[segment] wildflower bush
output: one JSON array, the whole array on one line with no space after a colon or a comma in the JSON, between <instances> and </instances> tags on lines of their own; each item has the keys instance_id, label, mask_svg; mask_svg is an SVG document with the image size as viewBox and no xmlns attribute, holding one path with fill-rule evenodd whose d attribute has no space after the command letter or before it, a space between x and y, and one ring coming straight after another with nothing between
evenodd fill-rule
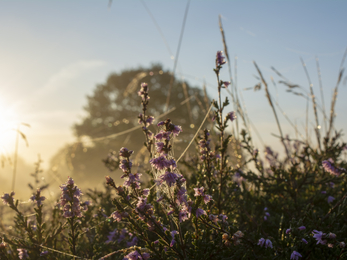
<instances>
[{"instance_id":1,"label":"wildflower bush","mask_svg":"<svg viewBox=\"0 0 347 260\"><path fill-rule=\"evenodd\" d=\"M105 191L87 190L84 195L71 177L61 187L61 197L51 211L39 188L31 198L33 216L20 211L14 192L3 194L2 199L16 214L13 228L1 230L0 259L163 259L347 259L347 252L345 246L347 238L347 203L346 162L342 157L347 145L341 141L342 132L328 133L322 140L322 145L317 148L312 143L281 137L280 141L286 152L282 157L269 147L265 147L265 160L261 159L257 148L252 145L251 138L246 130L241 130L238 141L225 129L238 119L236 112L225 112L229 99L221 100L221 90L228 87L230 83L219 78L220 72L226 62L223 53L218 51L214 71L217 78L218 101L212 101L214 129L200 129L196 138L197 151L195 155L174 157L174 141L184 130L169 119L157 123L157 130L154 134L149 128L156 119L147 113L150 105L150 86L143 82L138 94L141 98L142 110L138 118L144 134L144 143L150 158L147 169L140 173L134 167L132 157L135 152L124 147L117 152L111 152L104 162L111 173L106 177ZM236 164L229 153L231 142L237 143L237 152L242 160ZM122 172L123 185L115 185L120 181L112 179L112 172L120 168ZM143 174L150 176L148 184L140 181Z\"/></svg>"}]
</instances>

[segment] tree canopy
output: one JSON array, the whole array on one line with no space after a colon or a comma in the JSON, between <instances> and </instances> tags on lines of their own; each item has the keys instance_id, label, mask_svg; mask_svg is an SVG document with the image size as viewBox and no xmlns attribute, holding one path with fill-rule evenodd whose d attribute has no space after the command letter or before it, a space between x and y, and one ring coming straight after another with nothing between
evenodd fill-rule
<instances>
[{"instance_id":1,"label":"tree canopy","mask_svg":"<svg viewBox=\"0 0 347 260\"><path fill-rule=\"evenodd\" d=\"M161 65L156 64L148 68L141 68L125 70L120 73L111 73L105 83L97 85L92 95L87 95L87 104L84 108L86 115L81 121L73 125L74 134L80 142L62 149L52 161L53 165L60 165L62 158L76 176L92 176L107 171L100 160L106 157L110 150L119 150L123 145L138 152L136 160L141 160L141 155L148 155L141 148L145 139L141 129L142 128L131 130L139 125L137 117L141 111L141 98L137 95L141 82L147 82L149 89L150 101L147 114L155 116L156 122L169 118L177 125L182 126L183 132L173 147L179 157L188 144L200 125L211 103L202 88L189 86L188 82L179 80L168 71L164 71ZM171 80L172 84L168 109L166 106ZM131 129L125 134L115 135ZM155 133L156 129L154 127L150 130ZM167 115L162 114L168 111Z\"/></svg>"}]
</instances>

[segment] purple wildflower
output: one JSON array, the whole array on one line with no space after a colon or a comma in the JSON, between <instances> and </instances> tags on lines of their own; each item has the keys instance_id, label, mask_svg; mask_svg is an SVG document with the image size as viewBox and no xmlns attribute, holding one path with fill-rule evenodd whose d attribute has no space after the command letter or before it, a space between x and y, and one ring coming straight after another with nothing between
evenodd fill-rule
<instances>
[{"instance_id":1,"label":"purple wildflower","mask_svg":"<svg viewBox=\"0 0 347 260\"><path fill-rule=\"evenodd\" d=\"M173 131L172 131L174 136L176 137L180 134L179 133L183 131L181 126L179 126L175 125Z\"/></svg>"},{"instance_id":2,"label":"purple wildflower","mask_svg":"<svg viewBox=\"0 0 347 260\"><path fill-rule=\"evenodd\" d=\"M165 150L163 149L164 147L164 143L162 142L157 142L156 145L156 149L159 154L165 153Z\"/></svg>"},{"instance_id":3,"label":"purple wildflower","mask_svg":"<svg viewBox=\"0 0 347 260\"><path fill-rule=\"evenodd\" d=\"M155 135L155 139L159 141L162 140L168 140L166 141L170 140L170 136L171 132L169 131L160 131L159 133Z\"/></svg>"},{"instance_id":4,"label":"purple wildflower","mask_svg":"<svg viewBox=\"0 0 347 260\"><path fill-rule=\"evenodd\" d=\"M146 120L146 126L148 126L152 124L153 124L154 120L154 117L152 116L148 116Z\"/></svg>"},{"instance_id":5,"label":"purple wildflower","mask_svg":"<svg viewBox=\"0 0 347 260\"><path fill-rule=\"evenodd\" d=\"M147 127L153 124L154 120L154 117L152 116L145 116L148 118L144 121L146 121L145 127ZM138 123L140 124L144 124L143 114L141 112L138 117L139 118Z\"/></svg>"},{"instance_id":6,"label":"purple wildflower","mask_svg":"<svg viewBox=\"0 0 347 260\"><path fill-rule=\"evenodd\" d=\"M254 149L253 151L253 155L254 157L258 155L259 151L258 149Z\"/></svg>"},{"instance_id":7,"label":"purple wildflower","mask_svg":"<svg viewBox=\"0 0 347 260\"><path fill-rule=\"evenodd\" d=\"M217 224L219 220L218 216L216 215L210 214L209 217L209 219L213 222Z\"/></svg>"},{"instance_id":8,"label":"purple wildflower","mask_svg":"<svg viewBox=\"0 0 347 260\"><path fill-rule=\"evenodd\" d=\"M112 218L118 222L119 222L123 219L122 218L127 216L127 213L123 212L123 213L118 211L114 211L111 215Z\"/></svg>"},{"instance_id":9,"label":"purple wildflower","mask_svg":"<svg viewBox=\"0 0 347 260\"><path fill-rule=\"evenodd\" d=\"M150 163L155 169L160 170L168 168L172 165L173 165L173 162L168 160L167 159L165 156L159 156L159 157L151 159L150 162Z\"/></svg>"},{"instance_id":10,"label":"purple wildflower","mask_svg":"<svg viewBox=\"0 0 347 260\"><path fill-rule=\"evenodd\" d=\"M49 254L49 251L47 250L43 251L40 253L40 256L45 256Z\"/></svg>"},{"instance_id":11,"label":"purple wildflower","mask_svg":"<svg viewBox=\"0 0 347 260\"><path fill-rule=\"evenodd\" d=\"M142 190L142 195L146 197L148 197L148 196L150 193L150 189L147 188Z\"/></svg>"},{"instance_id":12,"label":"purple wildflower","mask_svg":"<svg viewBox=\"0 0 347 260\"><path fill-rule=\"evenodd\" d=\"M244 180L244 179L241 175L241 173L240 175L241 170L238 170L238 172L237 170L233 176L233 181L239 185L240 186Z\"/></svg>"},{"instance_id":13,"label":"purple wildflower","mask_svg":"<svg viewBox=\"0 0 347 260\"><path fill-rule=\"evenodd\" d=\"M326 184L331 188L334 188L335 185L334 182L330 182Z\"/></svg>"},{"instance_id":14,"label":"purple wildflower","mask_svg":"<svg viewBox=\"0 0 347 260\"><path fill-rule=\"evenodd\" d=\"M202 209L198 208L196 211L196 217L198 218L202 215L207 215L206 211L205 211Z\"/></svg>"},{"instance_id":15,"label":"purple wildflower","mask_svg":"<svg viewBox=\"0 0 347 260\"><path fill-rule=\"evenodd\" d=\"M275 165L278 157L278 153L275 152L268 146L265 147L265 152L266 156L265 157L270 164L271 165Z\"/></svg>"},{"instance_id":16,"label":"purple wildflower","mask_svg":"<svg viewBox=\"0 0 347 260\"><path fill-rule=\"evenodd\" d=\"M13 197L15 194L16 193L12 191L10 194L6 193L2 196L1 195L1 199L2 199L4 204L8 206L14 205L13 204L14 199Z\"/></svg>"},{"instance_id":17,"label":"purple wildflower","mask_svg":"<svg viewBox=\"0 0 347 260\"><path fill-rule=\"evenodd\" d=\"M149 253L144 253L140 254L139 252L135 250L135 251L130 252L129 254L125 256L124 260L144 260L149 259L150 256Z\"/></svg>"},{"instance_id":18,"label":"purple wildflower","mask_svg":"<svg viewBox=\"0 0 347 260\"><path fill-rule=\"evenodd\" d=\"M313 230L313 237L317 240L317 244L320 244L325 245L327 241L325 240L323 240L323 236L326 236L324 235L326 234L321 231Z\"/></svg>"},{"instance_id":19,"label":"purple wildflower","mask_svg":"<svg viewBox=\"0 0 347 260\"><path fill-rule=\"evenodd\" d=\"M107 244L114 241L117 231L117 229L112 230L114 231L109 232L109 235L107 237L108 239L105 243Z\"/></svg>"},{"instance_id":20,"label":"purple wildflower","mask_svg":"<svg viewBox=\"0 0 347 260\"><path fill-rule=\"evenodd\" d=\"M291 256L290 260L298 260L300 256L301 258L302 256L302 255L296 251L293 251L291 255Z\"/></svg>"},{"instance_id":21,"label":"purple wildflower","mask_svg":"<svg viewBox=\"0 0 347 260\"><path fill-rule=\"evenodd\" d=\"M329 204L333 202L335 199L333 196L329 196L327 199L327 201Z\"/></svg>"},{"instance_id":22,"label":"purple wildflower","mask_svg":"<svg viewBox=\"0 0 347 260\"><path fill-rule=\"evenodd\" d=\"M125 180L124 182L124 186L128 187L132 187L134 189L140 189L140 183L139 181L142 174L136 173L135 174L129 173L129 174Z\"/></svg>"},{"instance_id":23,"label":"purple wildflower","mask_svg":"<svg viewBox=\"0 0 347 260\"><path fill-rule=\"evenodd\" d=\"M307 240L303 238L302 237L302 242L305 242L303 243L308 244Z\"/></svg>"},{"instance_id":24,"label":"purple wildflower","mask_svg":"<svg viewBox=\"0 0 347 260\"><path fill-rule=\"evenodd\" d=\"M126 229L122 229L119 236L117 240L118 243L121 243L125 238L128 233Z\"/></svg>"},{"instance_id":25,"label":"purple wildflower","mask_svg":"<svg viewBox=\"0 0 347 260\"><path fill-rule=\"evenodd\" d=\"M263 238L259 239L257 246L258 245L260 245L262 248L265 244L265 248L269 248L267 247L273 248L272 243L269 239L266 239Z\"/></svg>"},{"instance_id":26,"label":"purple wildflower","mask_svg":"<svg viewBox=\"0 0 347 260\"><path fill-rule=\"evenodd\" d=\"M329 238L331 239L335 239L336 238L336 234L330 232L328 235Z\"/></svg>"},{"instance_id":27,"label":"purple wildflower","mask_svg":"<svg viewBox=\"0 0 347 260\"><path fill-rule=\"evenodd\" d=\"M291 231L291 229L287 229L286 232L286 234L289 234Z\"/></svg>"},{"instance_id":28,"label":"purple wildflower","mask_svg":"<svg viewBox=\"0 0 347 260\"><path fill-rule=\"evenodd\" d=\"M166 171L165 174L161 175L159 178L159 182L160 184L164 182L164 180L169 187L170 187L174 185L175 184L178 177L178 175L177 174L172 172Z\"/></svg>"},{"instance_id":29,"label":"purple wildflower","mask_svg":"<svg viewBox=\"0 0 347 260\"><path fill-rule=\"evenodd\" d=\"M201 188L194 188L195 193L194 196L204 196L204 187L199 187Z\"/></svg>"},{"instance_id":30,"label":"purple wildflower","mask_svg":"<svg viewBox=\"0 0 347 260\"><path fill-rule=\"evenodd\" d=\"M133 152L133 151L126 149L128 148L123 147L120 149L119 156L127 158L130 157Z\"/></svg>"},{"instance_id":31,"label":"purple wildflower","mask_svg":"<svg viewBox=\"0 0 347 260\"><path fill-rule=\"evenodd\" d=\"M138 239L135 235L130 242L127 242L127 247L131 247L137 245L138 241Z\"/></svg>"},{"instance_id":32,"label":"purple wildflower","mask_svg":"<svg viewBox=\"0 0 347 260\"><path fill-rule=\"evenodd\" d=\"M212 198L212 196L210 195L204 194L204 187L199 187L201 188L194 188L195 194L193 195L197 197L199 196L203 197L204 203L207 204Z\"/></svg>"},{"instance_id":33,"label":"purple wildflower","mask_svg":"<svg viewBox=\"0 0 347 260\"><path fill-rule=\"evenodd\" d=\"M228 217L226 215L222 214L221 214L218 216L222 219L222 223L227 223L226 219L228 219Z\"/></svg>"},{"instance_id":34,"label":"purple wildflower","mask_svg":"<svg viewBox=\"0 0 347 260\"><path fill-rule=\"evenodd\" d=\"M148 87L147 83L141 83L141 88L139 92L138 90L138 95L141 96L142 100L146 102L146 101L150 99L150 97L148 95Z\"/></svg>"},{"instance_id":35,"label":"purple wildflower","mask_svg":"<svg viewBox=\"0 0 347 260\"><path fill-rule=\"evenodd\" d=\"M189 219L190 214L186 209L188 208L184 208L180 210L178 217L179 217L179 221L182 222Z\"/></svg>"},{"instance_id":36,"label":"purple wildflower","mask_svg":"<svg viewBox=\"0 0 347 260\"><path fill-rule=\"evenodd\" d=\"M177 193L177 204L187 203L186 202L186 196L187 198L186 189L183 187L181 187L179 191Z\"/></svg>"},{"instance_id":37,"label":"purple wildflower","mask_svg":"<svg viewBox=\"0 0 347 260\"><path fill-rule=\"evenodd\" d=\"M106 181L106 185L107 184L112 186L115 185L114 182L114 180L109 176L105 176Z\"/></svg>"},{"instance_id":38,"label":"purple wildflower","mask_svg":"<svg viewBox=\"0 0 347 260\"><path fill-rule=\"evenodd\" d=\"M229 84L230 86L230 81L224 81L223 84L225 88L228 88Z\"/></svg>"},{"instance_id":39,"label":"purple wildflower","mask_svg":"<svg viewBox=\"0 0 347 260\"><path fill-rule=\"evenodd\" d=\"M28 253L26 249L23 249L19 248L18 250L17 248L19 259L27 259L29 257Z\"/></svg>"},{"instance_id":40,"label":"purple wildflower","mask_svg":"<svg viewBox=\"0 0 347 260\"><path fill-rule=\"evenodd\" d=\"M124 173L126 173L130 171L132 166L132 162L126 159L122 159L124 160L121 160L119 167Z\"/></svg>"},{"instance_id":41,"label":"purple wildflower","mask_svg":"<svg viewBox=\"0 0 347 260\"><path fill-rule=\"evenodd\" d=\"M148 215L152 215L153 213L153 208L151 204L147 204L147 198L140 197L136 206L136 210L139 214L139 216L143 221L145 218L146 217L142 214L147 213Z\"/></svg>"},{"instance_id":42,"label":"purple wildflower","mask_svg":"<svg viewBox=\"0 0 347 260\"><path fill-rule=\"evenodd\" d=\"M207 194L203 196L204 202L205 204L209 203L212 199L212 196L211 195L207 195Z\"/></svg>"},{"instance_id":43,"label":"purple wildflower","mask_svg":"<svg viewBox=\"0 0 347 260\"><path fill-rule=\"evenodd\" d=\"M82 217L80 201L80 197L82 194L81 190L75 185L73 179L69 177L65 184L60 185L61 193L60 200L60 204L63 208L63 215L65 218L76 217Z\"/></svg>"},{"instance_id":44,"label":"purple wildflower","mask_svg":"<svg viewBox=\"0 0 347 260\"><path fill-rule=\"evenodd\" d=\"M41 191L39 190L41 189L37 189L36 195L35 193L34 195L30 197L29 201L32 201L34 204L36 200L37 207L41 206L42 204L42 200L43 202L46 198L44 196L40 196Z\"/></svg>"},{"instance_id":45,"label":"purple wildflower","mask_svg":"<svg viewBox=\"0 0 347 260\"><path fill-rule=\"evenodd\" d=\"M227 120L230 120L232 122L237 118L236 114L233 110L231 113L230 111L227 115Z\"/></svg>"},{"instance_id":46,"label":"purple wildflower","mask_svg":"<svg viewBox=\"0 0 347 260\"><path fill-rule=\"evenodd\" d=\"M335 167L334 162L331 158L330 159L322 161L322 165L324 169L332 175L339 176L344 172L346 172L347 171L343 168L341 168Z\"/></svg>"},{"instance_id":47,"label":"purple wildflower","mask_svg":"<svg viewBox=\"0 0 347 260\"><path fill-rule=\"evenodd\" d=\"M171 231L172 241L171 239L170 247L174 247L172 246L176 243L175 239L174 239L176 234L179 234L179 232L175 230L173 231Z\"/></svg>"},{"instance_id":48,"label":"purple wildflower","mask_svg":"<svg viewBox=\"0 0 347 260\"><path fill-rule=\"evenodd\" d=\"M306 229L306 227L305 226L301 226L297 228L301 231Z\"/></svg>"},{"instance_id":49,"label":"purple wildflower","mask_svg":"<svg viewBox=\"0 0 347 260\"><path fill-rule=\"evenodd\" d=\"M216 67L218 67L226 63L225 58L223 55L223 52L221 51L217 51L216 60Z\"/></svg>"}]
</instances>

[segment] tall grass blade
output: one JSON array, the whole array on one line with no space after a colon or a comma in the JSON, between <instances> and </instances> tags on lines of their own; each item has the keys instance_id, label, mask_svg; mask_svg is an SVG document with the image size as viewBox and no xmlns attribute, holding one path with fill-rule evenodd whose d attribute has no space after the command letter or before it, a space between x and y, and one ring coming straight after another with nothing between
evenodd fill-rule
<instances>
[{"instance_id":1,"label":"tall grass blade","mask_svg":"<svg viewBox=\"0 0 347 260\"><path fill-rule=\"evenodd\" d=\"M289 155L288 150L286 144L284 143L284 139L283 134L279 121L275 108L271 99L270 92L269 94L268 86L260 70L255 61L253 61L254 64L260 77L262 82L264 85L265 90L266 94L266 96L271 107L273 111L275 118L279 131L281 137L281 141L285 149L285 151L288 158Z\"/></svg>"},{"instance_id":2,"label":"tall grass blade","mask_svg":"<svg viewBox=\"0 0 347 260\"><path fill-rule=\"evenodd\" d=\"M169 90L164 111L166 112L168 108L170 99L173 82L178 60L179 55L182 41L185 27L186 21L188 14L189 7L190 3L190 0L188 0L187 3L185 13L181 30L180 37L176 53L176 55L174 58L174 65L170 82Z\"/></svg>"},{"instance_id":3,"label":"tall grass blade","mask_svg":"<svg viewBox=\"0 0 347 260\"><path fill-rule=\"evenodd\" d=\"M307 70L306 65L301 57L300 58L300 59L302 63L305 73L309 83L310 91L313 107L315 118L316 123L315 130L316 135L317 139L318 146L320 151L321 151L320 133L320 127L318 119L317 109L315 96L313 90L313 84L312 84Z\"/></svg>"},{"instance_id":4,"label":"tall grass blade","mask_svg":"<svg viewBox=\"0 0 347 260\"><path fill-rule=\"evenodd\" d=\"M318 77L320 87L320 91L322 102L322 106L324 121L324 130L326 133L327 129L327 119L325 105L323 90L322 80L321 76L321 72L319 64L319 60L317 56L316 58L316 61Z\"/></svg>"}]
</instances>

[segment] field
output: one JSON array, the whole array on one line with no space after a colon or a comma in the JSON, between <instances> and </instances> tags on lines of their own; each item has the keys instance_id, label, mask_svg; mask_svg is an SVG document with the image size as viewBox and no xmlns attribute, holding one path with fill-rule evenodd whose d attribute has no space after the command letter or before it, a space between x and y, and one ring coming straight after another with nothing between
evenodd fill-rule
<instances>
[{"instance_id":1,"label":"field","mask_svg":"<svg viewBox=\"0 0 347 260\"><path fill-rule=\"evenodd\" d=\"M306 63L301 58L300 65L308 83L306 87L293 83L275 68L270 68L279 80L268 79L261 66L253 62L255 86L241 89L237 82L237 58L232 58L220 15L219 26L222 48L214 52L209 64L216 81L212 95L206 89L206 83L202 88L193 86L176 72L178 58L189 6L188 0L173 70L167 70L160 64L123 70L109 75L105 83L99 84L87 98L86 113L72 128L77 140L66 145L53 156L48 173L43 170L41 157L35 164L33 173L23 178L18 142L30 142L25 133L28 124L19 124L14 130L16 137L14 160L3 153L1 159L6 169L11 164L11 186L7 184L1 198L3 203L0 207L0 259L122 259L126 260L149 259L221 259L288 259L295 260L312 259L347 259L347 146L337 116L337 104L345 99L339 93L345 84L344 68L347 50L343 53L330 100L324 95L319 59L316 59L320 96L314 86ZM265 133L259 132L246 104L243 91L253 91L263 97L267 106L257 108L259 115L264 111L273 117L273 122ZM283 110L277 94L277 84L285 87L289 99L294 101L293 110L304 107L299 117L305 121L301 126ZM274 141L271 146L261 139L264 134L271 135ZM328 100L329 106L325 107L324 99ZM288 125L293 134L287 134ZM33 194L27 195L26 188ZM59 188L59 195L53 192Z\"/></svg>"}]
</instances>

